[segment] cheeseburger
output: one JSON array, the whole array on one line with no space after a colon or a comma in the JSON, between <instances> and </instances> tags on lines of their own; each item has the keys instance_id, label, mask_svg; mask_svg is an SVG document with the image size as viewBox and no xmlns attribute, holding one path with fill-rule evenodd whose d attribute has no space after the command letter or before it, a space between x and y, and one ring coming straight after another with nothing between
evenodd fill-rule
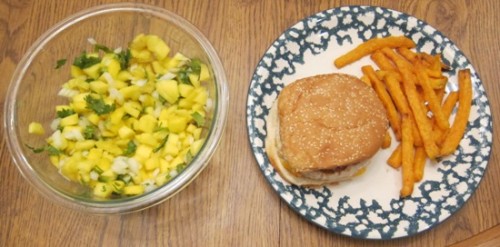
<instances>
[{"instance_id":1,"label":"cheeseburger","mask_svg":"<svg viewBox=\"0 0 500 247\"><path fill-rule=\"evenodd\" d=\"M332 183L348 179L360 173L368 163L368 161L381 147L388 125L385 109L373 89L356 77L344 74L326 74L301 79L289 84L282 90L269 113L267 121L267 136L265 144L268 156L271 163L284 179L293 184L300 185L320 185Z\"/></svg>"}]
</instances>

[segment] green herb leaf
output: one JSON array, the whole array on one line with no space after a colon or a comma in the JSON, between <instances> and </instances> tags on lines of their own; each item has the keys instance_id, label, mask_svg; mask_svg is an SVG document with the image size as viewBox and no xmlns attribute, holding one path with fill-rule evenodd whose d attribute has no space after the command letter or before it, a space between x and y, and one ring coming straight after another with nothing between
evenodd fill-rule
<instances>
[{"instance_id":1,"label":"green herb leaf","mask_svg":"<svg viewBox=\"0 0 500 247\"><path fill-rule=\"evenodd\" d=\"M53 156L61 154L61 151L51 145L44 146L39 148L35 148L30 146L26 144L25 144L27 148L28 148L34 152L35 153L40 153L44 151L47 151L50 156Z\"/></svg>"},{"instance_id":2,"label":"green herb leaf","mask_svg":"<svg viewBox=\"0 0 500 247\"><path fill-rule=\"evenodd\" d=\"M55 69L58 69L64 65L65 65L65 64L67 61L67 59L61 59L56 62L56 66Z\"/></svg>"},{"instance_id":3,"label":"green herb leaf","mask_svg":"<svg viewBox=\"0 0 500 247\"><path fill-rule=\"evenodd\" d=\"M195 122L198 127L203 127L205 123L205 119L200 113L196 112L192 113L191 115L193 118Z\"/></svg>"},{"instance_id":4,"label":"green herb leaf","mask_svg":"<svg viewBox=\"0 0 500 247\"><path fill-rule=\"evenodd\" d=\"M109 113L115 110L115 106L113 103L112 105L106 104L102 98L96 99L89 95L88 94L85 98L85 100L87 103L87 108L92 110L99 115L101 115Z\"/></svg>"},{"instance_id":5,"label":"green herb leaf","mask_svg":"<svg viewBox=\"0 0 500 247\"><path fill-rule=\"evenodd\" d=\"M123 155L127 156L132 155L134 154L137 148L137 146L132 140L128 142L127 147L124 152Z\"/></svg>"},{"instance_id":6,"label":"green herb leaf","mask_svg":"<svg viewBox=\"0 0 500 247\"><path fill-rule=\"evenodd\" d=\"M121 174L117 176L117 180L120 180L126 183L127 184L131 181L132 177L128 174Z\"/></svg>"},{"instance_id":7,"label":"green herb leaf","mask_svg":"<svg viewBox=\"0 0 500 247\"><path fill-rule=\"evenodd\" d=\"M177 78L179 82L180 83L187 84L191 84L190 80L188 75L192 73L197 74L199 74L201 70L201 61L198 59L191 59L190 62L181 67L179 71L177 73Z\"/></svg>"},{"instance_id":8,"label":"green herb leaf","mask_svg":"<svg viewBox=\"0 0 500 247\"><path fill-rule=\"evenodd\" d=\"M155 153L161 150L165 145L168 139L168 134L162 141L160 145L153 150L154 154Z\"/></svg>"},{"instance_id":9,"label":"green herb leaf","mask_svg":"<svg viewBox=\"0 0 500 247\"><path fill-rule=\"evenodd\" d=\"M193 73L199 74L201 71L201 62L200 60L195 58L196 59L192 59L189 65L190 69Z\"/></svg>"},{"instance_id":10,"label":"green herb leaf","mask_svg":"<svg viewBox=\"0 0 500 247\"><path fill-rule=\"evenodd\" d=\"M70 109L63 109L61 110L56 112L58 118L64 118L71 115L75 114L74 110Z\"/></svg>"},{"instance_id":11,"label":"green herb leaf","mask_svg":"<svg viewBox=\"0 0 500 247\"><path fill-rule=\"evenodd\" d=\"M93 171L99 174L99 175L103 173L103 171L100 167L96 165L97 166L95 166L90 170Z\"/></svg>"},{"instance_id":12,"label":"green herb leaf","mask_svg":"<svg viewBox=\"0 0 500 247\"><path fill-rule=\"evenodd\" d=\"M83 131L83 135L85 139L97 139L95 131L96 131L96 127L92 125L87 125Z\"/></svg>"},{"instance_id":13,"label":"green herb leaf","mask_svg":"<svg viewBox=\"0 0 500 247\"><path fill-rule=\"evenodd\" d=\"M188 72L186 68L183 68L178 72L177 77L179 82L185 84L190 84L190 81L188 76Z\"/></svg>"},{"instance_id":14,"label":"green herb leaf","mask_svg":"<svg viewBox=\"0 0 500 247\"><path fill-rule=\"evenodd\" d=\"M97 52L100 50L101 50L106 53L112 53L113 51L109 48L103 45L99 44L95 44L94 47L94 51Z\"/></svg>"},{"instance_id":15,"label":"green herb leaf","mask_svg":"<svg viewBox=\"0 0 500 247\"><path fill-rule=\"evenodd\" d=\"M154 132L164 131L168 131L168 128L164 127L162 127L162 123L161 122L157 124L157 127L156 125L153 131Z\"/></svg>"},{"instance_id":16,"label":"green herb leaf","mask_svg":"<svg viewBox=\"0 0 500 247\"><path fill-rule=\"evenodd\" d=\"M44 146L39 148L35 148L31 146L30 146L27 144L24 145L35 153L40 153L44 151L45 151L46 147Z\"/></svg>"},{"instance_id":17,"label":"green herb leaf","mask_svg":"<svg viewBox=\"0 0 500 247\"><path fill-rule=\"evenodd\" d=\"M131 57L130 49L124 50L117 54L118 59L122 70L124 70L128 67L129 61Z\"/></svg>"},{"instance_id":18,"label":"green herb leaf","mask_svg":"<svg viewBox=\"0 0 500 247\"><path fill-rule=\"evenodd\" d=\"M53 156L61 154L61 151L51 145L48 145L47 148L47 150L50 156Z\"/></svg>"},{"instance_id":19,"label":"green herb leaf","mask_svg":"<svg viewBox=\"0 0 500 247\"><path fill-rule=\"evenodd\" d=\"M181 173L184 169L186 167L186 163L183 163L179 164L176 168L177 173Z\"/></svg>"},{"instance_id":20,"label":"green herb leaf","mask_svg":"<svg viewBox=\"0 0 500 247\"><path fill-rule=\"evenodd\" d=\"M101 62L101 60L99 57L95 57L91 56L89 58L85 52L83 52L78 58L77 56L72 64L82 69L88 68L96 64Z\"/></svg>"}]
</instances>

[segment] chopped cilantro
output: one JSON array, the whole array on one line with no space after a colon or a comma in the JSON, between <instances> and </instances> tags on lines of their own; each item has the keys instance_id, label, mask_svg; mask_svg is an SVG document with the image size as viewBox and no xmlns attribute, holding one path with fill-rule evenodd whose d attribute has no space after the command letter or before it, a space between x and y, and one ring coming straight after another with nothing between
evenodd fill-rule
<instances>
[{"instance_id":1,"label":"chopped cilantro","mask_svg":"<svg viewBox=\"0 0 500 247\"><path fill-rule=\"evenodd\" d=\"M168 134L162 141L160 145L153 150L154 154L155 153L162 149L165 145L168 139Z\"/></svg>"},{"instance_id":2,"label":"chopped cilantro","mask_svg":"<svg viewBox=\"0 0 500 247\"><path fill-rule=\"evenodd\" d=\"M190 84L190 81L188 76L188 72L186 68L182 68L178 73L177 76L179 82L183 84Z\"/></svg>"},{"instance_id":3,"label":"chopped cilantro","mask_svg":"<svg viewBox=\"0 0 500 247\"><path fill-rule=\"evenodd\" d=\"M186 84L190 84L189 76L187 76L191 73L199 74L201 70L201 61L198 59L192 59L189 63L185 65L181 68L180 69L177 74L177 78L180 84L181 83Z\"/></svg>"},{"instance_id":4,"label":"chopped cilantro","mask_svg":"<svg viewBox=\"0 0 500 247\"><path fill-rule=\"evenodd\" d=\"M124 152L123 155L129 156L130 155L134 154L136 150L137 146L132 140L128 142L127 147Z\"/></svg>"},{"instance_id":5,"label":"chopped cilantro","mask_svg":"<svg viewBox=\"0 0 500 247\"><path fill-rule=\"evenodd\" d=\"M88 94L85 98L85 100L87 103L87 108L92 110L99 115L101 115L109 113L115 110L115 106L113 103L112 105L106 104L102 98L96 99L89 95Z\"/></svg>"},{"instance_id":6,"label":"chopped cilantro","mask_svg":"<svg viewBox=\"0 0 500 247\"><path fill-rule=\"evenodd\" d=\"M109 48L103 45L99 44L95 44L94 47L94 51L97 52L100 50L101 50L106 53L112 53L112 50Z\"/></svg>"},{"instance_id":7,"label":"chopped cilantro","mask_svg":"<svg viewBox=\"0 0 500 247\"><path fill-rule=\"evenodd\" d=\"M67 59L61 59L56 62L56 66L55 69L58 69L64 65L65 65L65 64L67 61Z\"/></svg>"},{"instance_id":8,"label":"chopped cilantro","mask_svg":"<svg viewBox=\"0 0 500 247\"><path fill-rule=\"evenodd\" d=\"M153 132L166 131L169 129L165 127L162 127L162 123L160 123L162 122L158 123L156 127L154 128Z\"/></svg>"},{"instance_id":9,"label":"chopped cilantro","mask_svg":"<svg viewBox=\"0 0 500 247\"><path fill-rule=\"evenodd\" d=\"M95 126L91 125L87 125L83 131L83 135L85 139L97 139L96 136L96 132L95 134L96 129Z\"/></svg>"},{"instance_id":10,"label":"chopped cilantro","mask_svg":"<svg viewBox=\"0 0 500 247\"><path fill-rule=\"evenodd\" d=\"M130 49L126 49L125 51L121 51L121 52L117 54L118 59L120 63L121 69L124 70L128 67L129 61L131 57Z\"/></svg>"},{"instance_id":11,"label":"chopped cilantro","mask_svg":"<svg viewBox=\"0 0 500 247\"><path fill-rule=\"evenodd\" d=\"M205 123L205 119L200 113L196 112L192 113L191 115L193 118L195 122L198 127L203 127Z\"/></svg>"},{"instance_id":12,"label":"chopped cilantro","mask_svg":"<svg viewBox=\"0 0 500 247\"><path fill-rule=\"evenodd\" d=\"M93 171L100 175L101 173L102 175L103 171L100 167L96 165L97 166L95 166L90 170Z\"/></svg>"},{"instance_id":13,"label":"chopped cilantro","mask_svg":"<svg viewBox=\"0 0 500 247\"><path fill-rule=\"evenodd\" d=\"M98 57L91 57L93 56L88 57L85 51L78 57L76 57L73 63L73 65L78 67L82 69L88 68L96 64L101 62L101 59Z\"/></svg>"},{"instance_id":14,"label":"chopped cilantro","mask_svg":"<svg viewBox=\"0 0 500 247\"><path fill-rule=\"evenodd\" d=\"M58 118L64 118L71 115L72 115L76 113L71 109L63 109L59 111L56 112L58 113L56 113Z\"/></svg>"},{"instance_id":15,"label":"chopped cilantro","mask_svg":"<svg viewBox=\"0 0 500 247\"><path fill-rule=\"evenodd\" d=\"M198 59L192 59L189 65L192 72L198 74L201 72L201 61Z\"/></svg>"},{"instance_id":16,"label":"chopped cilantro","mask_svg":"<svg viewBox=\"0 0 500 247\"><path fill-rule=\"evenodd\" d=\"M181 173L184 169L186 167L186 163L182 163L178 165L177 165L176 169L177 173Z\"/></svg>"},{"instance_id":17,"label":"chopped cilantro","mask_svg":"<svg viewBox=\"0 0 500 247\"><path fill-rule=\"evenodd\" d=\"M30 146L26 144L26 148L27 147L33 151L35 153L40 153L44 151L47 151L51 157L52 156L53 156L61 154L61 151L51 145L44 146L39 148L35 148Z\"/></svg>"},{"instance_id":18,"label":"chopped cilantro","mask_svg":"<svg viewBox=\"0 0 500 247\"><path fill-rule=\"evenodd\" d=\"M54 147L50 145L48 145L46 149L50 156L53 156L58 155L62 152L61 151Z\"/></svg>"},{"instance_id":19,"label":"chopped cilantro","mask_svg":"<svg viewBox=\"0 0 500 247\"><path fill-rule=\"evenodd\" d=\"M117 180L120 180L126 183L127 184L131 181L132 177L130 175L126 174L120 174L117 176Z\"/></svg>"},{"instance_id":20,"label":"chopped cilantro","mask_svg":"<svg viewBox=\"0 0 500 247\"><path fill-rule=\"evenodd\" d=\"M40 153L44 151L45 151L46 147L44 146L39 148L35 148L31 146L30 146L27 144L24 145L35 153Z\"/></svg>"}]
</instances>

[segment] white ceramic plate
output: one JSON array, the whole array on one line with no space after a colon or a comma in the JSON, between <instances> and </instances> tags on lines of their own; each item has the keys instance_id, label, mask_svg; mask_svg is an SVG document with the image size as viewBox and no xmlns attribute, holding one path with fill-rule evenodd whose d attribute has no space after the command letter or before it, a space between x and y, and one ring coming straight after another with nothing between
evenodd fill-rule
<instances>
[{"instance_id":1,"label":"white ceramic plate","mask_svg":"<svg viewBox=\"0 0 500 247\"><path fill-rule=\"evenodd\" d=\"M271 46L263 56L254 73L249 89L247 103L247 124L250 144L260 169L271 186L290 207L306 219L332 232L354 237L368 239L390 239L412 235L434 227L457 211L470 197L477 187L486 169L491 150L492 136L492 123L489 103L479 76L463 53L444 35L424 22L406 14L385 8L364 6L351 6L327 10L316 14L302 20L284 32ZM388 166L385 161L395 146L395 141L389 149L379 151L365 173L353 180L318 188L299 187L285 182L270 164L264 149L266 133L266 117L271 106L284 86L300 78L325 73L341 72L361 76L360 66L373 63L367 57L338 71L332 64L333 60L366 40L376 37L384 37L391 35L404 35L415 41L417 45L416 50L433 54L442 53L443 60L452 68L447 74L450 78L446 91L457 90L457 70L465 68L471 69L474 94L468 128L458 149L454 154L439 161L427 163L423 180L415 185L415 189L411 197L400 200L401 172Z\"/></svg>"}]
</instances>

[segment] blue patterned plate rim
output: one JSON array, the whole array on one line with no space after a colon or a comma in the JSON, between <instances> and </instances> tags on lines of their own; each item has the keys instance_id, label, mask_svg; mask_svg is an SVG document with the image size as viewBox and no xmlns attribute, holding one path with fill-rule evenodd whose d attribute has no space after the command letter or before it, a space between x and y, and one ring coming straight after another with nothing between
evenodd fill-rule
<instances>
[{"instance_id":1,"label":"blue patterned plate rim","mask_svg":"<svg viewBox=\"0 0 500 247\"><path fill-rule=\"evenodd\" d=\"M469 61L456 45L440 32L423 21L404 13L382 7L366 6L345 6L316 13L294 24L277 38L262 57L255 70L249 87L247 99L247 128L249 141L255 158L263 175L282 200L297 213L309 221L332 232L356 238L367 239L391 239L409 236L431 229L441 223L463 206L477 188L484 174L490 157L493 133L491 112L486 94L479 76ZM423 181L416 185L414 194L410 198L400 199L395 192L382 195L365 191L379 186L370 186L366 173L373 173L374 178L382 178L378 185L385 189L394 187L398 172L387 167L381 168L380 161L385 161L390 151L380 151L369 169L362 178L334 185L315 188L308 188L291 185L282 179L270 164L264 149L266 133L265 119L272 104L283 87L296 79L320 73L340 72L332 65L333 59L361 42L374 37L382 37L390 35L404 35L414 40L417 44L417 50L432 53L442 53L442 59L452 68L449 72L450 81L447 86L447 91L457 90L455 73L458 69L467 68L471 69L474 94L473 103L468 127L460 146L454 154L441 160L437 163L427 164L426 171L430 170L429 177L424 177ZM376 165L384 172L369 170ZM347 73L355 74L352 67ZM362 66L356 65L358 70Z\"/></svg>"}]
</instances>

